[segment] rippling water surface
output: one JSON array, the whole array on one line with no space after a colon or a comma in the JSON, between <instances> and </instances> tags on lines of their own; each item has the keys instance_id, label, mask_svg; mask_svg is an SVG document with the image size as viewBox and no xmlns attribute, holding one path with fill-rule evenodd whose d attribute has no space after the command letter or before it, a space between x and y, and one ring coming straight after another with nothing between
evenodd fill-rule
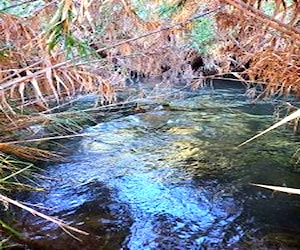
<instances>
[{"instance_id":1,"label":"rippling water surface","mask_svg":"<svg viewBox=\"0 0 300 250\"><path fill-rule=\"evenodd\" d=\"M86 132L97 132L97 136L85 138L79 141L68 163L48 166L47 171L51 180L42 181L40 185L46 188L46 192L29 195L26 202L39 203L50 208L46 213L58 217L75 226L90 232L90 236L79 236L83 242L76 241L54 225L30 215L24 215L22 222L33 242L34 247L44 249L206 249L296 249L300 248L298 237L300 233L300 197L274 193L251 186L248 183L258 183L299 187L300 175L291 158L296 149L293 135L286 130L278 130L242 148L236 148L237 145L274 122L272 102L264 102L253 105L244 95L244 89L231 86L223 88L202 90L190 97L171 102L169 107L159 107L152 111L123 117L100 123L93 127L88 128Z\"/></svg>"}]
</instances>

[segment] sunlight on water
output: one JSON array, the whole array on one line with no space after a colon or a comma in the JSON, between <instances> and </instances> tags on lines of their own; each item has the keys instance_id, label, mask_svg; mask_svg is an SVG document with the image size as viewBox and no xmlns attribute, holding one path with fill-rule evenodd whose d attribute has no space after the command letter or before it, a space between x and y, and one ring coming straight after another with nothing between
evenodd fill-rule
<instances>
[{"instance_id":1,"label":"sunlight on water","mask_svg":"<svg viewBox=\"0 0 300 250\"><path fill-rule=\"evenodd\" d=\"M86 132L98 132L99 136L81 139L79 147L70 158L71 162L48 167L49 174L54 180L42 184L47 189L47 193L35 194L27 199L31 202L40 203L52 209L50 213L92 232L91 238L82 241L86 249L102 249L199 249L203 247L221 249L225 247L247 246L257 232L265 233L263 218L281 200L272 198L271 192L250 187L248 182L263 182L267 184L282 184L282 176L287 175L291 179L299 181L299 175L291 172L287 160L293 152L293 148L288 152L275 140L283 142L290 140L289 136L276 132L276 136L264 138L248 146L247 151L237 149L236 145L272 123L272 113L264 110L272 110L272 106L269 102L255 107L243 96L243 89L220 89L213 92L204 91L197 96L172 102L170 110L158 109L147 113L132 115L99 124L86 130ZM57 242L53 249L62 249L64 243L73 241L66 236L61 236L61 232L38 219L27 218L26 224L34 224ZM48 244L47 237L31 237L40 241L42 245ZM288 202L277 207L277 212L288 208ZM287 224L294 230L297 230L291 219ZM73 244L74 249L80 249L80 245ZM270 217L277 226L276 218ZM263 212L256 212L258 206Z\"/></svg>"}]
</instances>

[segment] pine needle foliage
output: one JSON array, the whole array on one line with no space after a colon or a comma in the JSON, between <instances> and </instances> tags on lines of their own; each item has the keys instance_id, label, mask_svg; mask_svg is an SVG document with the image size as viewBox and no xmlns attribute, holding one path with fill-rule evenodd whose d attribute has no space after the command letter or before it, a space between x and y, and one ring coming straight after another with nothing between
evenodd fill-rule
<instances>
[{"instance_id":1,"label":"pine needle foliage","mask_svg":"<svg viewBox=\"0 0 300 250\"><path fill-rule=\"evenodd\" d=\"M0 13L0 41L1 45L0 62L1 110L14 112L10 102L18 102L24 105L29 104L35 106L39 109L47 109L50 101L54 101L59 104L66 97L74 96L79 93L98 93L103 97L103 101L111 102L114 98L114 92L108 80L98 74L89 70L83 65L74 65L60 49L54 48L58 44L60 36L64 36L66 43L75 44L70 41L72 35L68 30L66 19L57 22L51 21L50 26L46 32L42 31L39 26L39 15L28 19L20 18L7 13Z\"/></svg>"},{"instance_id":2,"label":"pine needle foliage","mask_svg":"<svg viewBox=\"0 0 300 250\"><path fill-rule=\"evenodd\" d=\"M12 101L18 101L24 104L33 105L40 109L47 109L53 100L58 104L64 101L66 97L71 97L79 93L98 93L102 98L102 103L113 102L116 97L116 90L123 88L124 79L134 72L145 77L163 76L166 82L176 82L181 75L183 80L190 83L198 76L191 68L191 63L196 57L203 56L204 66L213 67L215 73L224 74L235 70L239 71L241 77L251 81L266 83L266 94L282 94L299 92L299 2L282 0L266 1L259 0L243 1L239 0L209 1L182 0L172 1L115 0L109 1L62 0L50 2L46 0L44 6L40 6L27 19L3 12L0 15L0 67L1 105L2 110L13 112ZM216 11L216 15L211 15L206 19L187 22L191 18L208 10L212 10L225 4L226 8ZM204 50L207 55L200 55ZM210 48L204 49L208 43ZM156 34L155 30L162 30ZM244 66L244 72L240 73ZM197 44L196 48L191 45ZM150 33L149 37L144 35Z\"/></svg>"},{"instance_id":3,"label":"pine needle foliage","mask_svg":"<svg viewBox=\"0 0 300 250\"><path fill-rule=\"evenodd\" d=\"M217 20L219 31L224 37L223 41L224 45L220 51L227 56L227 68L229 69L232 64L241 71L240 67L247 65L239 76L250 81L263 83L265 87L264 95L285 95L290 93L300 95L300 19L299 15L300 11L300 4L298 0L290 1L281 0L271 1L253 0L249 1L229 0L223 0L229 5L226 9L218 13Z\"/></svg>"}]
</instances>

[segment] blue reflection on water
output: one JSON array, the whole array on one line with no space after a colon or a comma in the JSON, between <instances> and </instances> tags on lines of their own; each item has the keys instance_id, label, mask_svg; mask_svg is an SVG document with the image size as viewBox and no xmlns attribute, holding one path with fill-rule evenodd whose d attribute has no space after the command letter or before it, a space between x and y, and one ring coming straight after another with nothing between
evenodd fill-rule
<instances>
[{"instance_id":1,"label":"blue reflection on water","mask_svg":"<svg viewBox=\"0 0 300 250\"><path fill-rule=\"evenodd\" d=\"M189 241L193 241L195 245L199 247L205 242L213 243L217 244L222 242L225 233L224 227L235 219L241 213L235 203L233 197L228 197L209 200L213 195L201 187L190 186L185 182L183 186L179 184L173 185L164 185L142 175L126 177L122 178L118 186L120 188L119 199L127 202L131 204L132 214L135 221L132 226L128 244L130 249L151 249L159 247L162 243L162 238L165 240L174 241L174 246L185 245ZM233 211L226 211L230 206ZM239 238L234 239L239 241Z\"/></svg>"},{"instance_id":2,"label":"blue reflection on water","mask_svg":"<svg viewBox=\"0 0 300 250\"><path fill-rule=\"evenodd\" d=\"M119 207L112 204L127 204L129 208L127 212L132 219L127 236L123 243L124 248L134 249L198 249L202 247L230 246L238 242L245 233L243 228L235 225L235 219L241 215L243 207L231 191L231 183L222 183L216 178L201 180L201 174L214 173L231 170L234 153L230 156L230 151L239 136L250 131L245 124L247 118L258 123L259 118L230 110L234 108L243 107L245 101L239 101L240 95L227 95L231 98L224 99L224 91L212 101L209 95L190 101L182 101L181 105L192 108L190 112L178 112L158 111L124 117L89 128L86 132L96 132L100 134L92 138L84 138L81 142L79 150L71 157L72 162L49 167L50 176L55 179L44 185L48 191L31 197L31 202L39 202L46 206L53 208L52 213L78 224L83 223L88 229L90 225L86 218L93 217L93 227L104 227L103 222L111 221L109 230L114 231L114 226L120 228L111 217L118 213ZM101 204L101 197L107 197L109 205ZM97 211L109 210L107 217ZM204 102L209 106L201 109ZM101 186L101 188L94 188L95 183ZM233 226L236 230L228 234ZM117 222L122 224L123 217ZM200 181L196 181L196 175Z\"/></svg>"}]
</instances>

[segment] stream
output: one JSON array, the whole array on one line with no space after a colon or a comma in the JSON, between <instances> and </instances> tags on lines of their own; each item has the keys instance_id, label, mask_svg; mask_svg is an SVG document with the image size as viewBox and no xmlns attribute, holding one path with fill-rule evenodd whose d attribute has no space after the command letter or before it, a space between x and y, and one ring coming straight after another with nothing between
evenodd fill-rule
<instances>
[{"instance_id":1,"label":"stream","mask_svg":"<svg viewBox=\"0 0 300 250\"><path fill-rule=\"evenodd\" d=\"M245 88L235 84L224 83L212 88L208 87L183 98L171 101L168 106L158 106L153 110L142 113L127 115L101 122L95 126L87 128L84 132L98 133L96 136L84 138L70 144L72 151L67 163L48 165L43 173L47 178L39 180L38 185L45 188L45 192L32 192L25 196L24 201L48 207L42 212L61 219L71 225L89 232L89 236L76 235L81 241L74 239L56 225L25 212L20 217L19 226L31 240L30 249L124 249L137 250L168 249L172 250L193 249L300 249L300 196L277 193L249 185L253 183L293 187L300 188L300 168L294 163L298 160L293 156L299 146L298 139L292 132L291 128L280 128L240 148L236 146L275 122L274 110L276 101L266 100L253 104L245 95Z\"/></svg>"}]
</instances>

